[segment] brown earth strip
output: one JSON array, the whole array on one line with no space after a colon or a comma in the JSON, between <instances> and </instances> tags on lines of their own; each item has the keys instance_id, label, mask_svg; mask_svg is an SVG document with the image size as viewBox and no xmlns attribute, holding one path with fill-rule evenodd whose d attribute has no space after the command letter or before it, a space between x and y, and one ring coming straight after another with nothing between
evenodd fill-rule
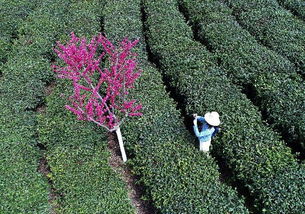
<instances>
[{"instance_id":1,"label":"brown earth strip","mask_svg":"<svg viewBox=\"0 0 305 214\"><path fill-rule=\"evenodd\" d=\"M40 160L39 162L38 171L39 172L44 175L47 179L50 187L51 187L50 190L49 197L48 201L51 206L50 214L56 214L56 210L59 206L56 202L59 197L59 196L56 192L55 188L53 187L53 183L51 179L49 178L50 174L51 173L50 168L48 165L47 160L45 156L43 156Z\"/></svg>"},{"instance_id":2,"label":"brown earth strip","mask_svg":"<svg viewBox=\"0 0 305 214\"><path fill-rule=\"evenodd\" d=\"M139 214L156 214L155 208L147 201L146 201L140 198L143 194L143 188L140 186L136 184L136 179L135 177L128 168L123 162L121 157L120 150L118 144L117 138L116 138L115 134L110 133L108 136L108 146L110 153L111 151L111 156L109 160L109 164L114 171L120 175L124 182L125 182L128 189L128 196L132 202L133 205L136 209L136 213Z\"/></svg>"},{"instance_id":3,"label":"brown earth strip","mask_svg":"<svg viewBox=\"0 0 305 214\"><path fill-rule=\"evenodd\" d=\"M59 204L56 202L59 197L60 199L60 195L59 195L54 187L53 182L50 178L51 172L50 167L48 164L47 159L45 154L46 150L45 146L43 144L39 143L38 142L38 146L40 150L43 154L41 158L40 157L39 165L37 171L45 176L49 184L50 188L49 198L48 201L51 206L50 214L57 214L55 210L59 208ZM44 93L45 93L45 96L49 96L53 91L57 82L53 81L46 85ZM42 104L36 107L36 112L40 114L44 114L46 111L46 107L45 103L42 103Z\"/></svg>"}]
</instances>

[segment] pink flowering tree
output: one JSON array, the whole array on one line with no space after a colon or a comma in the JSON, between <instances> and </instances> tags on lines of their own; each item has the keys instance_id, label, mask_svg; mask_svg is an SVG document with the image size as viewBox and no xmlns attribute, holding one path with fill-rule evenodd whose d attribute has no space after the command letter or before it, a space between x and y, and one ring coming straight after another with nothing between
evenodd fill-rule
<instances>
[{"instance_id":1,"label":"pink flowering tree","mask_svg":"<svg viewBox=\"0 0 305 214\"><path fill-rule=\"evenodd\" d=\"M69 104L65 105L65 108L75 114L78 120L84 120L91 121L100 126L105 128L110 132L116 132L119 143L123 161L127 160L120 129L121 125L127 117L140 116L143 114L139 112L143 106L133 99L129 99L129 89L133 88L135 81L141 74L141 70L137 69L137 65L136 54L130 51L140 40L130 41L126 38L121 42L119 47L115 47L105 36L99 35L92 38L90 42L87 42L86 38L77 38L74 33L71 33L71 40L65 45L58 42L57 46L54 50L57 54L59 58L63 60L65 66L52 65L52 67L57 74L57 78L67 79L71 80L73 87L73 94L68 97Z\"/></svg>"}]
</instances>

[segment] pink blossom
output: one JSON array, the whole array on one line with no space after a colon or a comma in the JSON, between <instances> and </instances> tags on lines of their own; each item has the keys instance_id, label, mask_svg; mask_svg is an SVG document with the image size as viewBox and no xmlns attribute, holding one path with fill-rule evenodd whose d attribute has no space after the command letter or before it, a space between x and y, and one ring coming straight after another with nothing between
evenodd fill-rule
<instances>
[{"instance_id":1,"label":"pink blossom","mask_svg":"<svg viewBox=\"0 0 305 214\"><path fill-rule=\"evenodd\" d=\"M68 98L70 105L65 105L65 108L75 114L78 119L91 121L112 131L119 126L125 117L141 116L140 110L142 109L142 105L137 103L135 99L129 100L129 89L133 88L135 80L139 78L142 72L137 68L138 64L136 58L136 54L130 51L140 40L130 41L126 38L121 42L119 47L115 47L106 37L100 34L94 37L88 43L86 38L78 38L72 31L70 40L64 45L57 41L57 46L54 50L57 55L64 62L65 66L52 65L52 68L59 78L72 80L74 90L72 95ZM109 67L101 68L101 62L103 58L107 59ZM102 47L103 53L97 52Z\"/></svg>"}]
</instances>

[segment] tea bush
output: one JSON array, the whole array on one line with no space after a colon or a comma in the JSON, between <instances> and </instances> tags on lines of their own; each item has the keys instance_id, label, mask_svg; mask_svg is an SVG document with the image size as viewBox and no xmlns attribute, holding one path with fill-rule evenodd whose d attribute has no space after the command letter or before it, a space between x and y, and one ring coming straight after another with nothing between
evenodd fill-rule
<instances>
[{"instance_id":1,"label":"tea bush","mask_svg":"<svg viewBox=\"0 0 305 214\"><path fill-rule=\"evenodd\" d=\"M33 12L36 8L40 6L41 1L35 0L31 1L21 0L4 0L0 2L1 19L0 17L0 63L4 63L10 53L11 48L13 40L17 37L17 31L21 23L25 20L27 16Z\"/></svg>"},{"instance_id":2,"label":"tea bush","mask_svg":"<svg viewBox=\"0 0 305 214\"><path fill-rule=\"evenodd\" d=\"M36 55L34 50L27 55L23 54L22 50L30 49L21 37L12 47L14 53L1 68L3 76L0 82L0 88L1 94L0 98L1 116L1 158L0 168L1 180L0 200L1 208L1 213L5 213L9 212L16 213L47 213L50 209L50 204L48 203L49 187L47 182L43 175L37 172L41 155L37 146L38 142L37 137L37 127L36 112L30 110L38 106L43 93L42 79L47 79L50 77L49 70L48 60ZM56 7L56 9L60 8L58 2L54 1L46 1L31 14L38 13L48 8ZM24 25L31 22L31 18L27 17L26 21L21 24ZM50 23L50 16L48 20Z\"/></svg>"},{"instance_id":3,"label":"tea bush","mask_svg":"<svg viewBox=\"0 0 305 214\"><path fill-rule=\"evenodd\" d=\"M47 106L46 113L39 116L39 141L46 146L47 152L46 156L51 172L48 177L53 181L53 186L60 197L56 199L56 204L58 204L57 213L114 213L118 212L131 214L135 212L127 195L127 190L125 184L113 170L109 165L110 154L107 148L107 136L103 129L96 127L96 125L83 121L77 121L74 115L65 109L66 100L60 96L63 93L67 94L71 93L71 83L61 80L56 83L55 90L47 98ZM91 23L91 27L95 28L95 23Z\"/></svg>"},{"instance_id":4,"label":"tea bush","mask_svg":"<svg viewBox=\"0 0 305 214\"><path fill-rule=\"evenodd\" d=\"M7 105L11 102L0 96L0 106L1 110L0 115L1 120L0 127L0 175L0 213L47 213L50 207L48 200L49 189L47 181L43 177L43 175L37 172L39 159L40 159L41 155L36 145L37 139L35 138L36 120L34 112L24 112L18 113L18 117Z\"/></svg>"},{"instance_id":5,"label":"tea bush","mask_svg":"<svg viewBox=\"0 0 305 214\"><path fill-rule=\"evenodd\" d=\"M140 0L113 0L107 2L104 12L104 29L107 36L115 41L121 41L123 36L127 36L130 39L140 38L140 44L138 44L136 50L141 60L140 67L144 72L138 81L132 96L143 103L143 116L136 120L134 119L127 120L122 127L122 133L126 143L128 154L132 155L132 159L129 160L129 164L136 175L139 176L139 182L145 186L145 197L151 200L160 213L224 213L228 212L239 213L249 213L245 207L243 199L239 199L236 192L219 181L219 176L218 168L214 160L205 156L195 148L193 144L197 143L184 127L180 112L176 109L176 105L166 91L162 81L162 77L156 68L149 64L147 60L144 38L142 34L142 29Z\"/></svg>"},{"instance_id":6,"label":"tea bush","mask_svg":"<svg viewBox=\"0 0 305 214\"><path fill-rule=\"evenodd\" d=\"M301 145L305 150L305 87L304 82L300 76L296 73L294 65L284 58L270 50L258 44L254 37L252 36L238 24L232 15L232 10L218 0L212 1L182 1L193 25L197 30L198 37L202 42L207 43L209 47L219 59L220 64L233 81L244 87L249 87L252 91L251 98L260 108L267 120L282 133L288 143Z\"/></svg>"},{"instance_id":7,"label":"tea bush","mask_svg":"<svg viewBox=\"0 0 305 214\"><path fill-rule=\"evenodd\" d=\"M290 168L297 170L298 165L291 152L277 134L264 123L258 110L246 97L239 88L232 84L225 73L214 64L214 59L208 51L191 37L186 36L191 30L187 25L178 10L178 6L176 1L147 1L144 1L144 10L147 16L147 22L146 20L148 43L150 48L155 58L157 59L164 74L167 78L171 87L175 89L176 93L184 98L184 107L189 115L194 112L202 114L208 111L215 110L220 113L224 131L218 138L213 141L215 153L223 158L233 173L233 179L249 189L252 195L255 199L254 204L258 211L265 209L267 213L271 213L275 207L268 202L281 200L286 209L287 213L297 207L299 212L302 208L303 203L296 203L291 206L291 200L279 199L270 193L276 190L288 198L293 198L297 201L302 197L291 194L288 190L291 186L302 191L299 187L299 183L296 177L288 183L284 182L280 189L271 189L269 185L264 185L264 189L258 188L258 183L264 184L272 177L274 182L280 182L278 176L281 171ZM196 17L197 13L191 13Z\"/></svg>"},{"instance_id":8,"label":"tea bush","mask_svg":"<svg viewBox=\"0 0 305 214\"><path fill-rule=\"evenodd\" d=\"M261 42L276 52L286 57L300 68L300 72L305 76L305 23L302 21L296 18L288 11L279 6L276 0L260 1L255 2L248 0L243 0L237 1L225 0L233 10L233 14L237 17L238 22L244 27Z\"/></svg>"},{"instance_id":9,"label":"tea bush","mask_svg":"<svg viewBox=\"0 0 305 214\"><path fill-rule=\"evenodd\" d=\"M59 204L58 213L114 213L118 212L125 213L133 213L135 212L127 195L127 188L121 178L113 171L109 165L110 154L107 148L107 138L105 132L89 122L77 121L75 116L69 113L63 106L68 103L60 94L71 94L72 87L71 83L61 80L56 82L54 91L46 98L46 113L39 116L39 136L40 142L46 146L46 157L51 170L50 177L56 190L61 196L55 202ZM100 29L100 15L103 5L100 1L93 1L75 2L69 4L69 10L67 14L65 33L60 38L65 41L67 32L74 31L77 36L85 36L88 38L98 33Z\"/></svg>"},{"instance_id":10,"label":"tea bush","mask_svg":"<svg viewBox=\"0 0 305 214\"><path fill-rule=\"evenodd\" d=\"M65 24L68 17L68 9L69 1L65 4L58 1L44 1L39 9L33 12L21 26L18 30L19 39L15 41L12 52L12 56L8 59L6 64L1 67L3 76L0 82L0 90L3 94L1 95L10 101L10 105L16 112L20 112L28 110L33 110L39 105L43 103L45 85L53 79L53 74L50 68L51 55L53 45L57 39L57 34L68 34L65 30ZM53 11L57 11L55 15Z\"/></svg>"},{"instance_id":11,"label":"tea bush","mask_svg":"<svg viewBox=\"0 0 305 214\"><path fill-rule=\"evenodd\" d=\"M284 7L292 11L295 15L299 17L305 21L305 5L304 1L300 0L278 0L279 3Z\"/></svg>"},{"instance_id":12,"label":"tea bush","mask_svg":"<svg viewBox=\"0 0 305 214\"><path fill-rule=\"evenodd\" d=\"M16 213L45 213L50 210L49 197L50 191L46 180L43 175L37 172L38 162L42 155L38 150L37 143L43 143L47 148L45 154L52 172L47 176L52 181L59 198L52 202L54 206L59 202L61 212L66 213L97 213L107 210L114 212L120 210L125 213L134 213L127 196L127 190L123 183L111 169L108 164L109 153L106 151L105 144L106 139L103 134L99 135L89 126L78 124L73 116L64 117L62 112L66 113L63 107L63 103L59 103L59 92L51 96L53 101L47 109L47 113L37 121L37 106L44 104L45 90L46 84L52 81L54 75L50 68L53 57L52 48L57 39L67 39L69 34L72 30L86 36L95 34L99 31L100 19L99 15L101 8L99 1L84 2L56 1L44 1L41 7L30 15L24 23L19 28L19 39L15 41L13 48L14 54L3 67L3 77L1 81L1 106L4 122L1 121L1 151L5 154L0 165L1 175L1 202L1 209L5 213L10 211ZM63 144L58 144L61 140Z\"/></svg>"}]
</instances>

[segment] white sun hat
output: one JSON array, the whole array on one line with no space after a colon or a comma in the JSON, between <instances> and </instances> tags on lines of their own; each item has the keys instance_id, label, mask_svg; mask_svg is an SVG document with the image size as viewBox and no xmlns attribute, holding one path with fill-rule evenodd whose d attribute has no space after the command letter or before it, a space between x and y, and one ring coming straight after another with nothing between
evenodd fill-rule
<instances>
[{"instance_id":1,"label":"white sun hat","mask_svg":"<svg viewBox=\"0 0 305 214\"><path fill-rule=\"evenodd\" d=\"M206 121L209 125L215 126L219 126L220 124L219 114L218 113L214 111L215 112L209 112L204 115L204 117Z\"/></svg>"}]
</instances>

